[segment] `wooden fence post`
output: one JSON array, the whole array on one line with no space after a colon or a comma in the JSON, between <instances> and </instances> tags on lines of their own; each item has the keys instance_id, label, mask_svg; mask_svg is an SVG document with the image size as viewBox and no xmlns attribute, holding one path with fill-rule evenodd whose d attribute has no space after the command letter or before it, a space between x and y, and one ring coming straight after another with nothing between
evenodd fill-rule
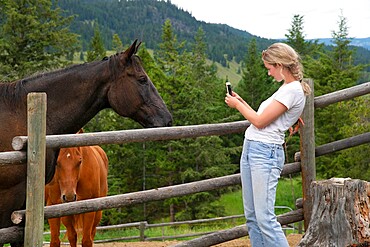
<instances>
[{"instance_id":1,"label":"wooden fence post","mask_svg":"<svg viewBox=\"0 0 370 247\"><path fill-rule=\"evenodd\" d=\"M43 246L44 216L44 197L45 175L45 168L46 122L46 93L30 93L27 97L28 104L27 108L28 116L28 132L29 144L27 150L27 187L26 210L26 218L24 244L25 247L39 247Z\"/></svg>"},{"instance_id":2,"label":"wooden fence post","mask_svg":"<svg viewBox=\"0 0 370 247\"><path fill-rule=\"evenodd\" d=\"M307 79L306 81L309 85L311 87L312 93L307 96L305 108L302 115L305 124L301 128L301 137L300 148L301 170L302 182L303 198L304 220L304 224L305 230L308 228L309 222L311 218L311 214L313 205L313 198L310 190L310 186L312 182L316 180L315 153L315 146L314 123L314 84L312 79Z\"/></svg>"},{"instance_id":3,"label":"wooden fence post","mask_svg":"<svg viewBox=\"0 0 370 247\"><path fill-rule=\"evenodd\" d=\"M139 228L140 232L140 241L145 241L145 231L147 224L146 220L145 222L140 222Z\"/></svg>"}]
</instances>

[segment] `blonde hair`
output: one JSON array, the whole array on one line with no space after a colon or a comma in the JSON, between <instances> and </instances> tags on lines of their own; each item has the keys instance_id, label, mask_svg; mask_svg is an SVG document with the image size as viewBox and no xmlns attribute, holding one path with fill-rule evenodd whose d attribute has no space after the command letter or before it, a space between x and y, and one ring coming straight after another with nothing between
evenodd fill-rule
<instances>
[{"instance_id":1,"label":"blonde hair","mask_svg":"<svg viewBox=\"0 0 370 247\"><path fill-rule=\"evenodd\" d=\"M262 60L265 62L274 66L281 65L290 71L290 72L296 80L300 81L305 95L312 93L310 87L307 83L303 81L303 68L299 54L290 46L284 43L274 43L262 52Z\"/></svg>"}]
</instances>

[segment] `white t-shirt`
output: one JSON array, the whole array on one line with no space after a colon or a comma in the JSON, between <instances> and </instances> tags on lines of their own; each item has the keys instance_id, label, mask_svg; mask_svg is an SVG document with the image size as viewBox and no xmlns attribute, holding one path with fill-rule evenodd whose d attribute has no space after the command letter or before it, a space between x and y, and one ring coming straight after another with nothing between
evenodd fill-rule
<instances>
[{"instance_id":1,"label":"white t-shirt","mask_svg":"<svg viewBox=\"0 0 370 247\"><path fill-rule=\"evenodd\" d=\"M245 132L245 137L250 140L261 141L261 142L279 144L283 144L285 137L285 133L298 119L302 113L305 103L306 98L304 94L303 89L299 81L294 81L287 84L283 84L273 95L263 102L261 104L256 114L261 114L264 110L274 99L286 106L288 110L264 128L260 129L256 128L252 123Z\"/></svg>"}]
</instances>

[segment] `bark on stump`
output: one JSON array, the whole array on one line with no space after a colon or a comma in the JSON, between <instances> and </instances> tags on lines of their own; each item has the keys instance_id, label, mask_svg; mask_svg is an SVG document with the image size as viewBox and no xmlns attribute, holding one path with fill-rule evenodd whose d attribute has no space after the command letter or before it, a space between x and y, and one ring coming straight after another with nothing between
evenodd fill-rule
<instances>
[{"instance_id":1,"label":"bark on stump","mask_svg":"<svg viewBox=\"0 0 370 247\"><path fill-rule=\"evenodd\" d=\"M304 236L298 246L337 246L339 247L370 246L370 183L365 181L354 179L333 178L329 180L319 181L314 181L311 185L311 189L313 197L313 201L312 216L307 230Z\"/></svg>"}]
</instances>

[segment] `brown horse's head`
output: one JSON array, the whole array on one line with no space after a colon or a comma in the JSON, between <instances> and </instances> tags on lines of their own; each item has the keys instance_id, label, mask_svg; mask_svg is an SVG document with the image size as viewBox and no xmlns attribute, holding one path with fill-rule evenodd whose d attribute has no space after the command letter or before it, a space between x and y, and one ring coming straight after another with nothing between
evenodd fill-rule
<instances>
[{"instance_id":1,"label":"brown horse's head","mask_svg":"<svg viewBox=\"0 0 370 247\"><path fill-rule=\"evenodd\" d=\"M80 169L83 161L83 157L80 148L62 148L60 151L57 162L56 171L54 179L58 182L61 194L61 200L63 203L66 202L77 201L77 188L78 182L80 178Z\"/></svg>"},{"instance_id":2,"label":"brown horse's head","mask_svg":"<svg viewBox=\"0 0 370 247\"><path fill-rule=\"evenodd\" d=\"M151 127L172 126L172 117L166 106L152 82L142 67L139 57L135 55L140 45L136 45L136 40L126 51L115 55L115 57L111 59L112 67L117 68L121 71L115 71L115 77L109 89L108 96L108 100L110 105L116 112L122 116L128 117L136 121L145 127ZM116 66L118 62L120 66Z\"/></svg>"}]
</instances>

